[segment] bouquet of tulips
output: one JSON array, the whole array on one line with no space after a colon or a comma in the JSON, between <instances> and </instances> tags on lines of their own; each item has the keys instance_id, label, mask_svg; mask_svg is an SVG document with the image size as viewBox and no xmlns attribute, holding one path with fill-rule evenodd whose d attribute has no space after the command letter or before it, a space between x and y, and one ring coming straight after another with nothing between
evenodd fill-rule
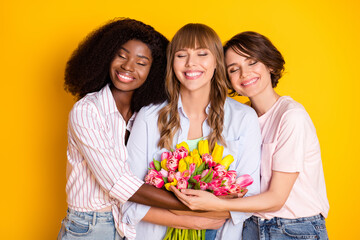
<instances>
[{"instance_id":1,"label":"bouquet of tulips","mask_svg":"<svg viewBox=\"0 0 360 240\"><path fill-rule=\"evenodd\" d=\"M199 189L209 191L218 196L222 196L235 193L240 193L254 181L248 174L236 178L237 174L235 170L228 170L229 166L234 160L233 155L228 155L222 158L224 147L216 143L211 155L209 152L208 140L201 140L198 144L198 148L190 151L186 141L176 145L176 149L171 151L162 153L160 161L154 159L150 164L148 173L145 178L145 182L159 188L166 188L168 191L171 185L179 189ZM164 240L190 239L205 240L205 230L187 230L168 228L166 235Z\"/></svg>"}]
</instances>

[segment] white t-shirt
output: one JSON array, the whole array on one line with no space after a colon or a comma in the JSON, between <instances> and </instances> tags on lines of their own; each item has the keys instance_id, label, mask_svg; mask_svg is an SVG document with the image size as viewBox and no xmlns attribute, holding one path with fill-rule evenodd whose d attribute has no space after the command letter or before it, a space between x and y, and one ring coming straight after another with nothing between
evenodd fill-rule
<instances>
[{"instance_id":1,"label":"white t-shirt","mask_svg":"<svg viewBox=\"0 0 360 240\"><path fill-rule=\"evenodd\" d=\"M302 105L298 103L288 96L283 96L263 115L259 117L262 136L261 182L261 193L268 190L272 174L272 170L283 172L299 172L298 177L285 204L279 211L254 214L259 217L269 219L275 217L287 218L291 219L305 217L313 216L321 213L325 217L327 217L329 206L326 193L326 189L321 158L319 142L317 137L315 128L308 114Z\"/></svg>"}]
</instances>

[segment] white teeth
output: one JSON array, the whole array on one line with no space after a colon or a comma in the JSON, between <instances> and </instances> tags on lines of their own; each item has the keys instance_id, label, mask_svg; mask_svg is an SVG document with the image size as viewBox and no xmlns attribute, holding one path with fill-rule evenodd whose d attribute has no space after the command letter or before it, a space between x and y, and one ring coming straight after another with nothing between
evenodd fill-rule
<instances>
[{"instance_id":1,"label":"white teeth","mask_svg":"<svg viewBox=\"0 0 360 240\"><path fill-rule=\"evenodd\" d=\"M118 74L118 76L127 80L133 80L133 78L125 76L126 75Z\"/></svg>"},{"instance_id":2,"label":"white teeth","mask_svg":"<svg viewBox=\"0 0 360 240\"><path fill-rule=\"evenodd\" d=\"M247 83L243 83L242 85L246 86L251 84L257 81L257 78L254 79Z\"/></svg>"},{"instance_id":3,"label":"white teeth","mask_svg":"<svg viewBox=\"0 0 360 240\"><path fill-rule=\"evenodd\" d=\"M186 74L185 72L186 76L192 77L201 75L201 72L186 72Z\"/></svg>"}]
</instances>

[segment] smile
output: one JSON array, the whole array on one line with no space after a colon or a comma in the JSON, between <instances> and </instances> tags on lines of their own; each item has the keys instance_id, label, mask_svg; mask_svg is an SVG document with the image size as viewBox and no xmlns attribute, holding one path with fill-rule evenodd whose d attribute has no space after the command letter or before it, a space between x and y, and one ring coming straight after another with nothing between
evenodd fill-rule
<instances>
[{"instance_id":1,"label":"smile","mask_svg":"<svg viewBox=\"0 0 360 240\"><path fill-rule=\"evenodd\" d=\"M135 78L131 76L127 75L129 74L120 73L116 72L116 74L119 80L123 82L130 82L134 80L135 80Z\"/></svg>"},{"instance_id":2,"label":"smile","mask_svg":"<svg viewBox=\"0 0 360 240\"><path fill-rule=\"evenodd\" d=\"M184 72L184 74L186 78L186 79L190 79L191 80L199 78L203 73L204 72L198 71L186 71L188 72Z\"/></svg>"},{"instance_id":3,"label":"smile","mask_svg":"<svg viewBox=\"0 0 360 240\"><path fill-rule=\"evenodd\" d=\"M248 81L246 81L240 84L243 86L248 86L255 83L255 81L256 83L259 78L254 78Z\"/></svg>"}]
</instances>

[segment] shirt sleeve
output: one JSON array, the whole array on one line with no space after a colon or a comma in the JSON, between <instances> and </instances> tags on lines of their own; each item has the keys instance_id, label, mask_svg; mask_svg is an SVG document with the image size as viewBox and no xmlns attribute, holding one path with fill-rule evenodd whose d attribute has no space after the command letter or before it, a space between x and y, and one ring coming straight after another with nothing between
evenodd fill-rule
<instances>
[{"instance_id":1,"label":"shirt sleeve","mask_svg":"<svg viewBox=\"0 0 360 240\"><path fill-rule=\"evenodd\" d=\"M284 113L280 121L279 130L277 138L277 142L275 150L273 156L273 161L272 170L286 172L299 172L303 171L303 165L305 157L306 136L312 123L305 110L301 109L293 109Z\"/></svg>"},{"instance_id":2,"label":"shirt sleeve","mask_svg":"<svg viewBox=\"0 0 360 240\"><path fill-rule=\"evenodd\" d=\"M142 108L138 113L133 125L132 131L129 138L127 146L129 156L128 159L128 163L132 172L140 179L144 179L147 173L148 169L148 143L150 137L154 137L149 132L146 116L146 108ZM127 202L122 210L123 216L122 220L126 223L131 224L137 224L146 214L151 207L140 204ZM157 120L151 119L150 121L155 121ZM158 129L153 129L156 131Z\"/></svg>"},{"instance_id":3,"label":"shirt sleeve","mask_svg":"<svg viewBox=\"0 0 360 240\"><path fill-rule=\"evenodd\" d=\"M126 149L120 147L116 145L106 127L105 120L101 119L101 115L94 105L87 103L83 103L81 104L76 104L70 113L68 131L78 150L82 155L84 160L84 164L87 164L90 170L97 181L105 191L109 192L110 197L118 199L121 203L125 203L140 187L143 183L143 181L133 175L125 161L126 154L125 153ZM123 121L119 123L125 131L126 127L125 122Z\"/></svg>"},{"instance_id":4,"label":"shirt sleeve","mask_svg":"<svg viewBox=\"0 0 360 240\"><path fill-rule=\"evenodd\" d=\"M240 146L238 147L242 148L239 152L238 159L238 163L235 167L236 172L237 170L238 177L245 174L249 174L254 180L252 184L247 187L248 191L246 196L250 196L255 195L260 193L260 171L261 149L261 134L257 115L252 111L244 117L242 125L243 132L241 133ZM252 215L252 213L247 213L235 211L230 212L233 224L237 224L243 221Z\"/></svg>"}]
</instances>

